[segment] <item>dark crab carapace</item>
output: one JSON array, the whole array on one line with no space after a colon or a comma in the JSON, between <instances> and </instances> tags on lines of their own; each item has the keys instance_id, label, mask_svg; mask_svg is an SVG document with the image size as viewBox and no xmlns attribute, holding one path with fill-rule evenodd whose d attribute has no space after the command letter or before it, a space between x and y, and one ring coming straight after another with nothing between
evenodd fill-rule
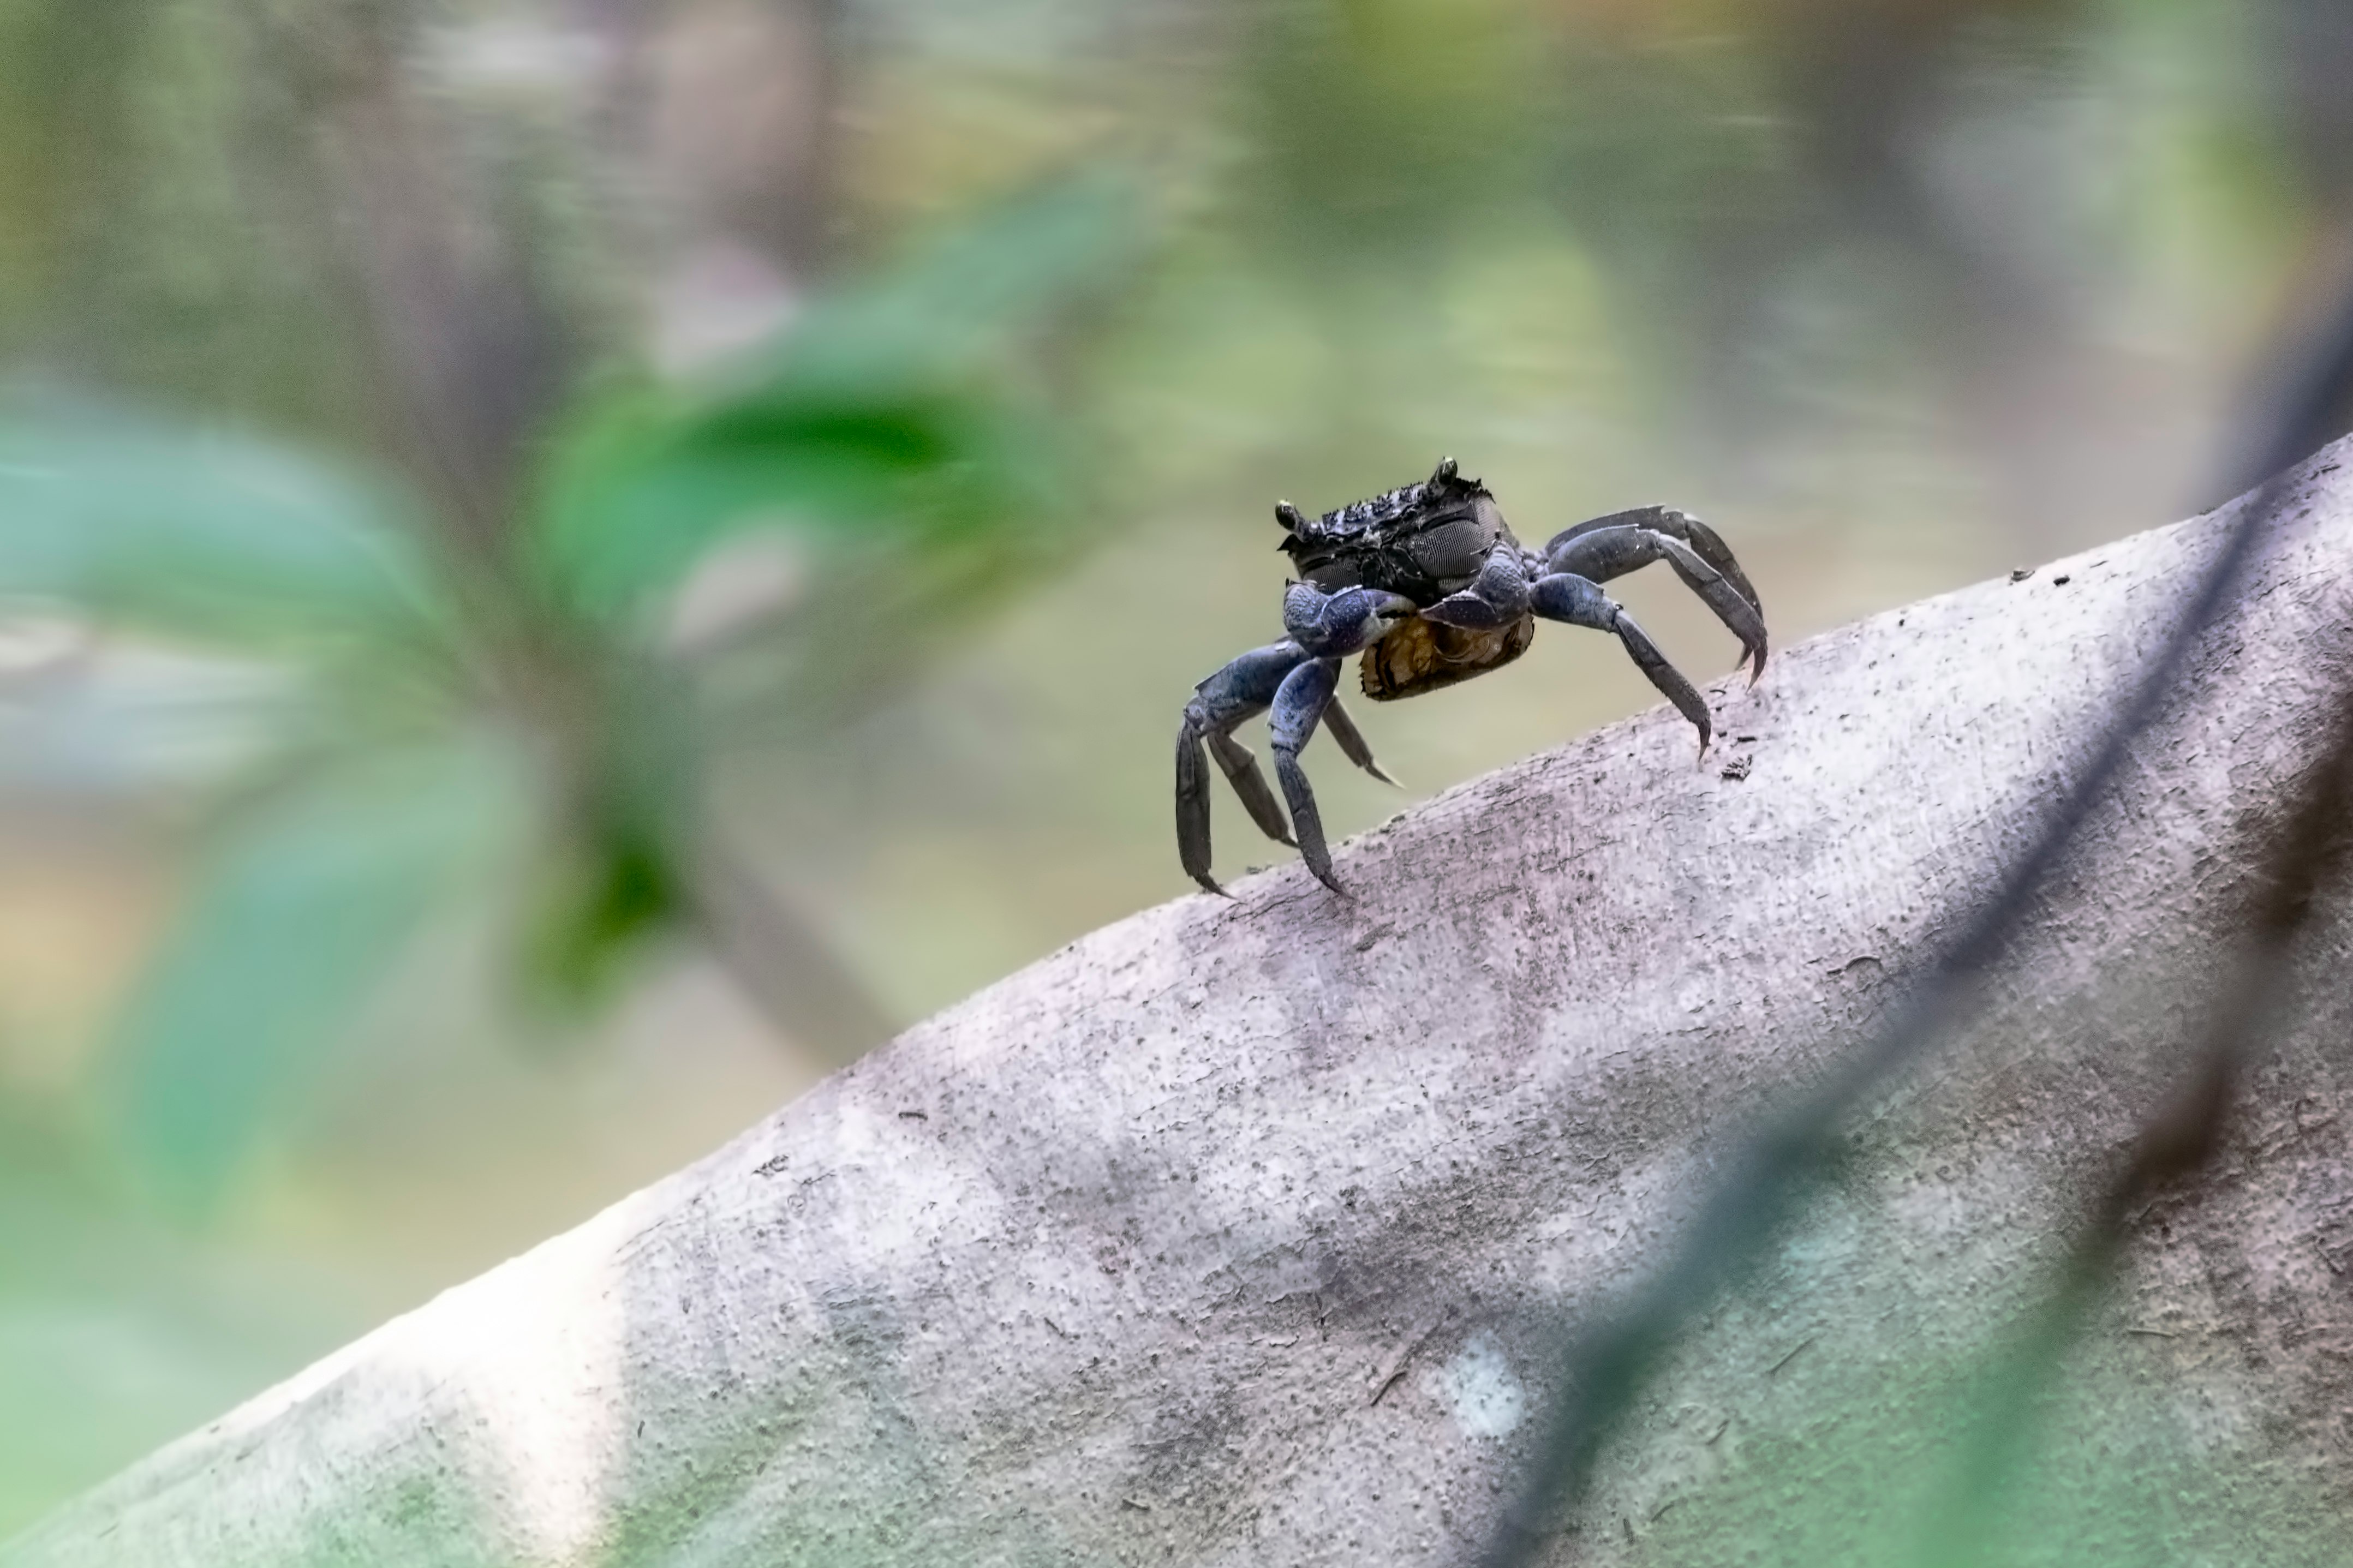
<instances>
[{"instance_id":1,"label":"dark crab carapace","mask_svg":"<svg viewBox=\"0 0 2353 1568\"><path fill-rule=\"evenodd\" d=\"M1514 539L1490 491L1447 459L1426 479L1311 519L1285 501L1275 509L1298 579L1284 591L1285 639L1242 655L1201 684L1185 709L1176 752L1176 832L1183 867L1206 890L1222 891L1211 876L1208 758L1214 758L1257 825L1276 841L1296 845L1314 874L1339 891L1300 753L1321 722L1354 763L1387 780L1335 696L1343 659L1356 653L1364 695L1385 701L1440 689L1497 668L1525 651L1540 617L1615 634L1640 668L1696 728L1703 753L1712 732L1705 700L1598 584L1663 559L1741 641L1752 684L1764 668L1767 641L1757 596L1729 550L1707 525L1672 508L1645 506L1569 527L1533 552ZM1233 729L1269 709L1271 743L1290 819Z\"/></svg>"}]
</instances>

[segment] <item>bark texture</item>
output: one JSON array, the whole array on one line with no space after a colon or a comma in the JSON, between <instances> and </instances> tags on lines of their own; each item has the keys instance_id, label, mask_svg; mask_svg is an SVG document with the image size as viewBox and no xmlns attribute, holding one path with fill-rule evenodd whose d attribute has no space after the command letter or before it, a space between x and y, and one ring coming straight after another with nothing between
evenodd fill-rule
<instances>
[{"instance_id":1,"label":"bark texture","mask_svg":"<svg viewBox=\"0 0 2353 1568\"><path fill-rule=\"evenodd\" d=\"M1786 652L1756 690L1718 685L1719 748L1694 768L1688 726L1662 708L1466 784L1343 847L1341 901L1292 863L1104 929L922 1025L695 1165L386 1327L106 1484L0 1552L8 1568L96 1564L1425 1563L1459 1561L1493 1518L1538 1426L1553 1338L1658 1258L1718 1153L1765 1110L1837 1060L2030 837L2168 627L2221 535L2220 513L1873 618ZM2342 444L2308 463L2224 619L1986 987L1985 1006L1851 1131L1845 1163L1770 1264L1710 1312L1621 1436L1562 1563L1829 1561L1931 1513L1957 1453L1950 1415L2022 1319L2141 1121L2166 1096L2247 904L2251 858L2353 676L2353 489ZM2066 1560L2034 1521L2089 1520L2124 1561L2342 1562L2353 1487L2353 1089L2344 900L2333 890L2298 962L2313 997L2260 1058L2219 1167L2138 1215L2125 1270L2066 1357L2015 1488L2019 1561Z\"/></svg>"}]
</instances>

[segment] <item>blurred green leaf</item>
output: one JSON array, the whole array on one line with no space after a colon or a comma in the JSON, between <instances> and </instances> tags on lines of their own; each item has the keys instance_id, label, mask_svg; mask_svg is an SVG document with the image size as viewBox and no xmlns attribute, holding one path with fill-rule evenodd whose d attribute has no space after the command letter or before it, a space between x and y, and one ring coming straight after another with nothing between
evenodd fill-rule
<instances>
[{"instance_id":1,"label":"blurred green leaf","mask_svg":"<svg viewBox=\"0 0 2353 1568\"><path fill-rule=\"evenodd\" d=\"M174 1197L198 1206L216 1195L259 1130L300 1082L311 1059L337 1039L429 911L520 823L518 782L488 748L453 746L381 758L364 769L312 782L221 842L121 1026L111 1058L121 1117L138 1163Z\"/></svg>"},{"instance_id":2,"label":"blurred green leaf","mask_svg":"<svg viewBox=\"0 0 2353 1568\"><path fill-rule=\"evenodd\" d=\"M1057 504L1045 427L1018 394L1007 354L1050 312L1104 283L1133 253L1140 229L1139 205L1127 184L1101 174L1077 177L1002 205L944 235L882 275L815 301L774 346L735 363L725 376L694 393L642 388L594 402L552 456L539 533L543 564L563 599L599 619L624 616L676 583L702 552L735 529L783 521L839 541L966 542L1034 523Z\"/></svg>"},{"instance_id":3,"label":"blurred green leaf","mask_svg":"<svg viewBox=\"0 0 2353 1568\"><path fill-rule=\"evenodd\" d=\"M537 886L522 938L525 977L541 1000L575 1014L607 999L648 940L668 931L689 910L691 877L681 858L696 836L700 774L686 698L652 660L622 657L603 661L595 668L594 727L575 738L584 750L560 815L569 830L535 865Z\"/></svg>"},{"instance_id":4,"label":"blurred green leaf","mask_svg":"<svg viewBox=\"0 0 2353 1568\"><path fill-rule=\"evenodd\" d=\"M270 647L295 638L411 638L428 632L438 615L429 566L403 522L402 500L331 466L260 441L117 416L26 413L19 407L0 411L0 595L55 600L100 619L240 647Z\"/></svg>"},{"instance_id":5,"label":"blurred green leaf","mask_svg":"<svg viewBox=\"0 0 2353 1568\"><path fill-rule=\"evenodd\" d=\"M210 1417L311 1353L322 1353L366 1323L353 1315L325 1270L290 1269L251 1254L226 1254L142 1213L114 1167L51 1106L0 1089L0 1542L62 1497L97 1482L136 1455Z\"/></svg>"},{"instance_id":6,"label":"blurred green leaf","mask_svg":"<svg viewBox=\"0 0 2353 1568\"><path fill-rule=\"evenodd\" d=\"M668 929L685 906L683 876L667 847L650 836L615 836L594 846L594 858L560 881L530 937L529 972L546 997L567 1010L581 1010L608 998L628 959L648 939Z\"/></svg>"}]
</instances>

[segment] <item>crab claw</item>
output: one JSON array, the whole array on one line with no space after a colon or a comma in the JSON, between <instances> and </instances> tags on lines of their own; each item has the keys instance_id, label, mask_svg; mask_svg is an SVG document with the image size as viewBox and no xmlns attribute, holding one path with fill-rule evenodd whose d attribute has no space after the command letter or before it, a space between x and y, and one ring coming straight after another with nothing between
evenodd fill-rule
<instances>
[{"instance_id":1,"label":"crab claw","mask_svg":"<svg viewBox=\"0 0 2353 1568\"><path fill-rule=\"evenodd\" d=\"M1395 624L1418 613L1412 599L1383 590L1359 586L1327 592L1312 584L1294 582L1287 585L1283 604L1285 630L1297 645L1317 658L1345 656L1378 641Z\"/></svg>"}]
</instances>

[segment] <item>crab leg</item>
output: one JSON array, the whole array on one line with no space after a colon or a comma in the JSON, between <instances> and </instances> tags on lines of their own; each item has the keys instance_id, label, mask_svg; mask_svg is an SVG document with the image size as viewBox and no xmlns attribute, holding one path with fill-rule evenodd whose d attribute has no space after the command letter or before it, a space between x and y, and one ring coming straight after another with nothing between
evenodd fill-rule
<instances>
[{"instance_id":1,"label":"crab leg","mask_svg":"<svg viewBox=\"0 0 2353 1568\"><path fill-rule=\"evenodd\" d=\"M1566 530L1547 542L1544 553L1549 573L1572 574L1599 584L1662 558L1742 643L1752 683L1762 674L1768 642L1757 595L1728 548L1708 525L1675 509L1654 506L1612 514Z\"/></svg>"},{"instance_id":2,"label":"crab leg","mask_svg":"<svg viewBox=\"0 0 2353 1568\"><path fill-rule=\"evenodd\" d=\"M1397 622L1416 613L1413 601L1394 593L1357 585L1327 593L1309 584L1294 583L1286 588L1283 607L1286 632L1314 658L1287 675L1274 697L1269 730L1279 780L1289 805L1302 856L1317 879L1336 892L1343 891L1334 874L1313 792L1297 757L1333 705L1341 659L1378 641ZM1354 724L1342 716L1334 724L1335 738L1351 759L1384 779Z\"/></svg>"},{"instance_id":3,"label":"crab leg","mask_svg":"<svg viewBox=\"0 0 2353 1568\"><path fill-rule=\"evenodd\" d=\"M1713 731L1709 711L1699 691L1667 660L1630 616L1590 581L1574 574L1556 573L1540 577L1531 588L1531 608L1537 616L1615 634L1642 672L1697 729L1701 753L1704 757Z\"/></svg>"},{"instance_id":4,"label":"crab leg","mask_svg":"<svg viewBox=\"0 0 2353 1568\"><path fill-rule=\"evenodd\" d=\"M1184 711L1176 745L1176 806L1181 865L1206 891L1224 892L1211 875L1211 841L1206 744L1254 821L1270 837L1290 846L1293 841L1282 810L1250 752L1230 737L1233 728L1269 708L1286 677L1310 657L1296 643L1285 641L1244 653L1202 682Z\"/></svg>"},{"instance_id":5,"label":"crab leg","mask_svg":"<svg viewBox=\"0 0 2353 1568\"><path fill-rule=\"evenodd\" d=\"M1180 863L1206 891L1224 893L1211 874L1211 841L1207 760L1214 757L1259 827L1281 843L1293 844L1290 827L1252 753L1230 736L1239 723L1271 707L1277 773L1301 829L1300 847L1319 878L1335 889L1313 797L1296 757L1328 711L1335 739L1351 761L1388 783L1359 731L1333 702L1340 658L1375 642L1398 620L1413 613L1411 600L1378 590L1354 587L1330 592L1295 582L1285 591L1284 616L1289 639L1245 653L1202 682L1184 711L1176 744L1176 806ZM1324 673L1303 684L1297 679L1318 668Z\"/></svg>"},{"instance_id":6,"label":"crab leg","mask_svg":"<svg viewBox=\"0 0 2353 1568\"><path fill-rule=\"evenodd\" d=\"M1212 758L1216 761L1254 822L1268 837L1289 847L1296 847L1282 810L1260 767L1255 753L1227 732L1212 731L1205 737Z\"/></svg>"},{"instance_id":7,"label":"crab leg","mask_svg":"<svg viewBox=\"0 0 2353 1568\"><path fill-rule=\"evenodd\" d=\"M1344 707L1335 697L1324 710L1324 724L1349 761L1374 777L1395 787L1403 787L1380 766L1375 759L1368 744Z\"/></svg>"},{"instance_id":8,"label":"crab leg","mask_svg":"<svg viewBox=\"0 0 2353 1568\"><path fill-rule=\"evenodd\" d=\"M1270 720L1270 736L1277 776L1289 805L1302 857L1313 873L1335 892L1344 892L1335 876L1312 788L1298 761L1298 752L1307 744L1335 693L1342 659L1329 656L1303 663L1286 677L1276 693Z\"/></svg>"}]
</instances>

